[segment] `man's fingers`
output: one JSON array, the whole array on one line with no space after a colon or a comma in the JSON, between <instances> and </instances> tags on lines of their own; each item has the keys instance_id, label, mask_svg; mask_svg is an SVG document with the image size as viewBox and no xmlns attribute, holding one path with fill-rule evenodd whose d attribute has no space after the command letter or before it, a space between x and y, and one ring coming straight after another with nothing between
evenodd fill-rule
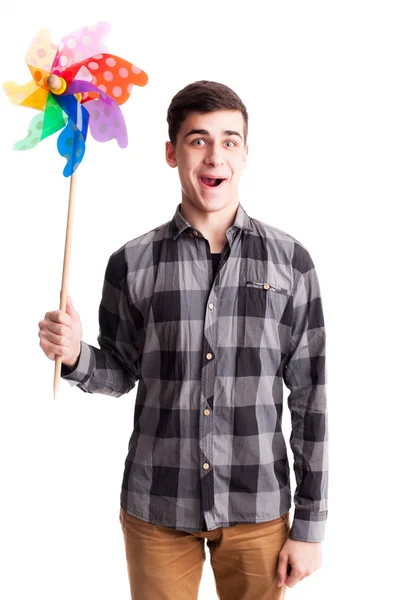
<instances>
[{"instance_id":1,"label":"man's fingers","mask_svg":"<svg viewBox=\"0 0 400 600\"><path fill-rule=\"evenodd\" d=\"M306 576L306 574L303 570L295 569L297 568L292 568L291 572L288 578L287 577L286 585L289 587L293 587Z\"/></svg>"},{"instance_id":2,"label":"man's fingers","mask_svg":"<svg viewBox=\"0 0 400 600\"><path fill-rule=\"evenodd\" d=\"M69 352L69 347L52 343L47 340L40 340L40 346L49 358L53 359L55 358L54 354L61 356L67 356L68 350Z\"/></svg>"},{"instance_id":3,"label":"man's fingers","mask_svg":"<svg viewBox=\"0 0 400 600\"><path fill-rule=\"evenodd\" d=\"M71 336L52 332L51 330L47 330L46 334L42 336L49 342L56 344L56 345L68 347L70 344L70 337Z\"/></svg>"},{"instance_id":4,"label":"man's fingers","mask_svg":"<svg viewBox=\"0 0 400 600\"><path fill-rule=\"evenodd\" d=\"M50 332L57 335L66 337L71 339L72 335L72 331L70 326L53 321L48 320L40 322L39 327L40 331L46 332Z\"/></svg>"},{"instance_id":5,"label":"man's fingers","mask_svg":"<svg viewBox=\"0 0 400 600\"><path fill-rule=\"evenodd\" d=\"M68 315L69 316L71 315L72 317L77 318L79 317L79 314L75 308L72 302L72 300L68 292L67 297L66 308L66 312Z\"/></svg>"},{"instance_id":6,"label":"man's fingers","mask_svg":"<svg viewBox=\"0 0 400 600\"><path fill-rule=\"evenodd\" d=\"M56 310L54 311L50 311L45 314L45 319L57 323L65 324L66 325L70 325L72 324L72 320L70 315L69 315L64 311L60 310Z\"/></svg>"},{"instance_id":7,"label":"man's fingers","mask_svg":"<svg viewBox=\"0 0 400 600\"><path fill-rule=\"evenodd\" d=\"M288 562L288 556L287 556L283 554L279 556L279 562L277 570L277 583L278 587L279 587L286 583L287 574Z\"/></svg>"}]
</instances>

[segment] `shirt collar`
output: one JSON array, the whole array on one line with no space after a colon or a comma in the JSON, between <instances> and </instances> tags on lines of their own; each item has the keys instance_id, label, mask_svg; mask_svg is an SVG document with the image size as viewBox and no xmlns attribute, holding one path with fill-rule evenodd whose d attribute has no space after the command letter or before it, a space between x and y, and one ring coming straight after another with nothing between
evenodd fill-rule
<instances>
[{"instance_id":1,"label":"shirt collar","mask_svg":"<svg viewBox=\"0 0 400 600\"><path fill-rule=\"evenodd\" d=\"M188 228L189 228L192 232L193 228L191 224L185 220L180 211L181 203L179 203L176 208L175 213L171 221L172 236L175 241L179 235ZM228 231L232 230L241 229L245 231L252 231L251 220L239 201L238 207L236 213L234 222L228 230Z\"/></svg>"}]
</instances>

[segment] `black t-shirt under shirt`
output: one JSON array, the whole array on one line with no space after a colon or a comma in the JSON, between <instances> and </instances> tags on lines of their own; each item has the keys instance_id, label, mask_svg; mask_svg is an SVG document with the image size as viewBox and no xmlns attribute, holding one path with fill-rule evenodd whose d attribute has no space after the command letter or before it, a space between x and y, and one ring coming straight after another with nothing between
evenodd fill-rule
<instances>
[{"instance_id":1,"label":"black t-shirt under shirt","mask_svg":"<svg viewBox=\"0 0 400 600\"><path fill-rule=\"evenodd\" d=\"M220 261L221 255L223 253L211 253L212 259L213 273L213 277L215 277L216 271L217 268Z\"/></svg>"}]
</instances>

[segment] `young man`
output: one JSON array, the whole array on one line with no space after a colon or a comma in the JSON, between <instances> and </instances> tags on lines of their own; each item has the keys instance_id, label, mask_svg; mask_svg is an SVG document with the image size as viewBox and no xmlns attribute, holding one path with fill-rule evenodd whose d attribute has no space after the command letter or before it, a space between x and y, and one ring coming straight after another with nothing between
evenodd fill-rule
<instances>
[{"instance_id":1,"label":"young man","mask_svg":"<svg viewBox=\"0 0 400 600\"><path fill-rule=\"evenodd\" d=\"M128 242L112 254L107 265L99 314L99 349L82 341L80 318L68 296L67 312L52 311L39 323L41 347L49 358L63 354L62 377L86 392L119 396L130 391L139 380L134 415L134 423L122 482L120 520L123 529L132 598L136 600L184 600L197 597L205 555L203 539L207 540L219 598L226 600L275 599L284 598L286 586L292 587L321 566L321 548L327 515L328 464L325 365L325 330L319 285L314 264L306 248L290 234L248 216L239 201L238 186L248 156L248 115L243 102L229 87L215 82L199 81L185 87L173 97L167 114L170 140L166 142L166 162L178 170L183 196L171 220ZM291 390L288 399L292 428L290 443L294 456L296 482L294 519L290 526L289 511L291 506L290 473L285 441L282 433L283 383Z\"/></svg>"}]
</instances>

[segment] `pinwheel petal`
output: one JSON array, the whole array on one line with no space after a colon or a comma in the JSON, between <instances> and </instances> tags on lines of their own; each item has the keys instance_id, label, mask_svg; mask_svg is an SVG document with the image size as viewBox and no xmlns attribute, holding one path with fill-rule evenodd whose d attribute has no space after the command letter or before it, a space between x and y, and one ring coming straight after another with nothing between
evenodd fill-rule
<instances>
[{"instance_id":1,"label":"pinwheel petal","mask_svg":"<svg viewBox=\"0 0 400 600\"><path fill-rule=\"evenodd\" d=\"M3 84L3 88L9 100L14 104L28 107L40 110L44 110L48 95L48 91L36 85L34 81L31 81L23 85L20 85L13 82L7 82Z\"/></svg>"},{"instance_id":2,"label":"pinwheel petal","mask_svg":"<svg viewBox=\"0 0 400 600\"><path fill-rule=\"evenodd\" d=\"M74 94L88 92L98 92L98 98L85 103L85 106L81 109L86 109L90 117L89 122L90 132L96 141L105 142L115 138L121 148L127 147L128 141L125 121L121 110L115 100L90 82L75 80L68 86L68 91L63 95L57 97L57 102L66 102L67 98L75 98ZM62 108L69 114L67 109Z\"/></svg>"},{"instance_id":3,"label":"pinwheel petal","mask_svg":"<svg viewBox=\"0 0 400 600\"><path fill-rule=\"evenodd\" d=\"M142 86L146 85L148 81L148 77L145 72L128 61L111 54L105 53L91 57L62 71L62 75L66 81L72 81L75 77L80 69L84 67L90 72L92 77L90 81L109 96L113 97L120 106L128 99L134 85Z\"/></svg>"},{"instance_id":4,"label":"pinwheel petal","mask_svg":"<svg viewBox=\"0 0 400 600\"><path fill-rule=\"evenodd\" d=\"M48 97L44 114L43 125L43 129L41 139L44 139L64 127L67 122L67 117L62 109L51 94L49 94Z\"/></svg>"},{"instance_id":5,"label":"pinwheel petal","mask_svg":"<svg viewBox=\"0 0 400 600\"><path fill-rule=\"evenodd\" d=\"M40 29L36 34L31 43L25 56L25 60L31 72L33 79L38 86L45 85L45 81L51 72L51 67L57 52L57 45L52 44L49 31L46 29Z\"/></svg>"},{"instance_id":6,"label":"pinwheel petal","mask_svg":"<svg viewBox=\"0 0 400 600\"><path fill-rule=\"evenodd\" d=\"M57 143L57 147L60 155L67 159L67 163L63 171L64 176L68 177L76 170L83 158L85 151L85 142L87 134L89 118L89 114L85 107L80 104L74 95L61 95L53 97L63 110L69 117L67 125L58 138Z\"/></svg>"},{"instance_id":7,"label":"pinwheel petal","mask_svg":"<svg viewBox=\"0 0 400 600\"><path fill-rule=\"evenodd\" d=\"M37 114L31 121L28 130L28 135L24 138L16 142L13 147L16 150L26 150L31 149L36 146L39 142L65 126L67 119L59 106L54 100L51 94L49 93L44 113Z\"/></svg>"},{"instance_id":8,"label":"pinwheel petal","mask_svg":"<svg viewBox=\"0 0 400 600\"><path fill-rule=\"evenodd\" d=\"M43 114L41 113L36 115L31 121L28 128L28 135L24 138L18 141L13 145L13 149L18 151L23 150L28 150L33 148L38 145L42 138L41 137L43 126Z\"/></svg>"},{"instance_id":9,"label":"pinwheel petal","mask_svg":"<svg viewBox=\"0 0 400 600\"><path fill-rule=\"evenodd\" d=\"M53 96L54 100L58 103L61 108L68 116L68 117L76 126L82 133L84 139L86 139L89 119L89 114L85 107L80 104L80 103L73 94L68 95Z\"/></svg>"},{"instance_id":10,"label":"pinwheel petal","mask_svg":"<svg viewBox=\"0 0 400 600\"><path fill-rule=\"evenodd\" d=\"M73 171L74 173L82 160L85 153L85 139L82 133L70 118L67 124L60 134L57 141L57 147L60 155L64 157L67 161L62 174L66 177L72 176Z\"/></svg>"},{"instance_id":11,"label":"pinwheel petal","mask_svg":"<svg viewBox=\"0 0 400 600\"><path fill-rule=\"evenodd\" d=\"M69 34L63 38L58 47L58 50L53 62L51 72L59 75L67 68L75 63L79 63L92 56L106 50L103 39L110 32L110 25L106 22L100 22L91 26L85 27Z\"/></svg>"},{"instance_id":12,"label":"pinwheel petal","mask_svg":"<svg viewBox=\"0 0 400 600\"><path fill-rule=\"evenodd\" d=\"M84 66L84 65L80 67L78 72L76 73L76 77L77 79L90 82L92 78L92 76L89 70Z\"/></svg>"},{"instance_id":13,"label":"pinwheel petal","mask_svg":"<svg viewBox=\"0 0 400 600\"><path fill-rule=\"evenodd\" d=\"M85 105L90 115L89 125L90 133L96 141L102 142L106 142L112 139L116 139L119 147L124 148L128 145L128 139L125 121L121 110L119 106L112 98L99 96L99 98L86 103Z\"/></svg>"}]
</instances>

